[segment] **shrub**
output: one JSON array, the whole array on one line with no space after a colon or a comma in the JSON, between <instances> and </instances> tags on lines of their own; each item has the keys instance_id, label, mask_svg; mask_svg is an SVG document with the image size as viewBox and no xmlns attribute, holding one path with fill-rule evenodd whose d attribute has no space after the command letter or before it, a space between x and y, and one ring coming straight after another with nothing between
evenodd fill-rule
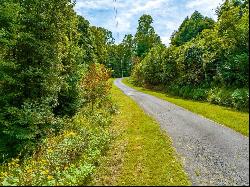
<instances>
[{"instance_id":1,"label":"shrub","mask_svg":"<svg viewBox=\"0 0 250 187\"><path fill-rule=\"evenodd\" d=\"M198 88L193 91L193 96L192 96L194 100L200 100L201 101L206 100L207 96L207 90L202 88Z\"/></svg>"},{"instance_id":2,"label":"shrub","mask_svg":"<svg viewBox=\"0 0 250 187\"><path fill-rule=\"evenodd\" d=\"M212 103L235 108L239 110L249 110L249 90L247 89L240 89L230 90L223 88L214 88L209 91L207 100Z\"/></svg>"},{"instance_id":3,"label":"shrub","mask_svg":"<svg viewBox=\"0 0 250 187\"><path fill-rule=\"evenodd\" d=\"M72 25L76 20L76 16L73 9L73 2L67 0L53 1L46 0L42 1L37 0L31 1L8 1L1 1L0 12L0 27L1 33L0 46L0 80L1 84L0 95L0 136L6 139L0 141L4 142L4 147L12 147L11 151L13 155L22 152L32 151L60 122L53 110L58 104L58 96L65 82L65 70L72 65L72 61L66 63L66 59L71 58L69 52L74 45L76 27Z\"/></svg>"},{"instance_id":4,"label":"shrub","mask_svg":"<svg viewBox=\"0 0 250 187\"><path fill-rule=\"evenodd\" d=\"M133 69L131 77L131 81L134 82L132 83L138 86L142 86L144 83L145 82L143 78L142 65L140 62L136 64Z\"/></svg>"},{"instance_id":5,"label":"shrub","mask_svg":"<svg viewBox=\"0 0 250 187\"><path fill-rule=\"evenodd\" d=\"M235 108L240 109L244 109L249 110L249 90L247 89L236 89L231 95L232 99L232 103Z\"/></svg>"},{"instance_id":6,"label":"shrub","mask_svg":"<svg viewBox=\"0 0 250 187\"><path fill-rule=\"evenodd\" d=\"M102 64L91 64L88 72L84 77L82 80L81 86L83 90L84 94L84 99L85 97L86 102L91 104L92 112L95 104L96 104L97 100L101 100L106 98L110 92L111 85L108 81L111 75L111 71L105 68L106 67Z\"/></svg>"},{"instance_id":7,"label":"shrub","mask_svg":"<svg viewBox=\"0 0 250 187\"><path fill-rule=\"evenodd\" d=\"M90 111L90 108L86 108L75 116L73 121L68 121L68 123L64 130L57 136L52 136L45 139L42 144L40 149L35 152L34 155L23 160L15 159L1 167L0 179L1 185L38 185L36 186L45 185L55 186L62 185L83 185L91 174L92 174L97 164L100 157L106 149L111 139L109 132L106 127L110 124L110 120L107 121L107 115L110 115L105 108L99 109L96 115L90 115L86 114L86 111Z\"/></svg>"}]
</instances>

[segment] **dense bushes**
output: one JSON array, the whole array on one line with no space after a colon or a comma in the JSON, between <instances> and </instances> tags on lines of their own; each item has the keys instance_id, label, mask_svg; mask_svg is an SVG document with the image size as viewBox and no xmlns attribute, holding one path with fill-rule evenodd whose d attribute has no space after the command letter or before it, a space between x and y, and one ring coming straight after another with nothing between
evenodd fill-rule
<instances>
[{"instance_id":1,"label":"dense bushes","mask_svg":"<svg viewBox=\"0 0 250 187\"><path fill-rule=\"evenodd\" d=\"M234 1L228 0L217 10L218 16L218 21L214 23L211 19L202 17L199 13L195 12L190 18L186 19L180 27L178 31L173 34L172 41L172 45L166 48L158 46L154 47L134 68L132 74L132 78L134 82L145 86L152 85L163 85L171 93L186 98L204 101L208 101L217 104L232 107L241 110L248 110L249 92L248 88L249 78L249 35L249 16L248 4L244 1ZM194 25L197 23L196 27L190 28L190 25Z\"/></svg>"},{"instance_id":2,"label":"dense bushes","mask_svg":"<svg viewBox=\"0 0 250 187\"><path fill-rule=\"evenodd\" d=\"M215 88L210 90L208 96L207 100L211 102L212 103L233 107L240 110L249 108L249 90L247 89L238 89L232 90Z\"/></svg>"},{"instance_id":3,"label":"dense bushes","mask_svg":"<svg viewBox=\"0 0 250 187\"><path fill-rule=\"evenodd\" d=\"M1 84L0 95L0 136L4 137L5 147L12 147L12 152L28 151L33 149L46 136L54 130L55 132L62 120L54 112L55 107L60 105L58 97L61 94L64 87L68 87L72 91L74 88L74 83L72 84L67 80L69 75L75 76L77 74L75 66L76 55L74 51L78 48L75 42L77 38L76 32L77 22L76 16L73 10L73 3L67 0L53 1L46 0L44 1L2 1L0 10L1 14L0 23L1 21L1 44L0 67L0 80ZM64 94L67 97L68 92ZM61 102L69 102L65 100Z\"/></svg>"},{"instance_id":4,"label":"dense bushes","mask_svg":"<svg viewBox=\"0 0 250 187\"><path fill-rule=\"evenodd\" d=\"M107 53L107 46L112 43L112 33L102 28L90 27L89 22L74 12L74 2L70 0L46 0L22 1L0 0L0 135L0 161L6 163L1 168L0 180L3 185L78 185L83 183L93 171L99 157L108 145L110 135L107 128L111 121L111 116L115 110L111 101L109 92L111 87L108 81L111 73L104 65L98 64L96 62L106 63ZM12 158L18 158L13 161L9 162Z\"/></svg>"},{"instance_id":5,"label":"dense bushes","mask_svg":"<svg viewBox=\"0 0 250 187\"><path fill-rule=\"evenodd\" d=\"M111 139L112 138L108 128L112 120L112 115L116 110L109 95L111 86L109 81L110 73L103 65L97 64L92 64L82 80L81 85L83 92L82 96L85 98L85 105L71 118L63 118L57 128L60 130L57 134L51 132L46 136L43 139L36 150L32 155L27 155L13 159L0 167L0 181L2 185L58 185L82 185L86 183L97 165L100 157L107 148ZM87 89L87 93L83 91Z\"/></svg>"},{"instance_id":6,"label":"dense bushes","mask_svg":"<svg viewBox=\"0 0 250 187\"><path fill-rule=\"evenodd\" d=\"M72 121L68 121L63 131L57 136L52 136L45 139L41 145L40 149L37 150L32 157L28 157L23 162L18 159L14 159L7 164L1 167L0 180L3 185L53 185L51 186L60 185L83 185L88 180L90 175L93 173L95 168L98 164L98 160L109 144L111 137L107 127L111 121L110 117L112 110L108 110L104 105L93 113L89 113L90 108L85 108L75 116Z\"/></svg>"},{"instance_id":7,"label":"dense bushes","mask_svg":"<svg viewBox=\"0 0 250 187\"><path fill-rule=\"evenodd\" d=\"M93 64L89 66L89 71L83 78L81 85L83 93L83 99L84 97L87 103L91 103L91 107L93 111L93 109L94 105L97 101L102 102L103 99L107 99L106 98L109 94L110 88L111 90L111 85L108 81L111 75L111 71L106 69L104 65L102 64Z\"/></svg>"},{"instance_id":8,"label":"dense bushes","mask_svg":"<svg viewBox=\"0 0 250 187\"><path fill-rule=\"evenodd\" d=\"M249 90L245 88L238 89L220 88L218 87L210 88L187 86L183 86L173 85L166 88L167 92L173 95L179 96L187 99L191 99L201 101L207 101L216 104L224 106L231 107L235 108L239 110L248 110L249 106Z\"/></svg>"}]
</instances>

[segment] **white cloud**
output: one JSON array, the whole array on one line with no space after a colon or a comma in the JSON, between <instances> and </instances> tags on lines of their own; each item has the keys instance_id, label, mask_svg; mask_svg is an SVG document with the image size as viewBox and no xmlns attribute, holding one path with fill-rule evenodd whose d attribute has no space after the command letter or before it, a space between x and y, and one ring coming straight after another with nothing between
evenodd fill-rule
<instances>
[{"instance_id":1,"label":"white cloud","mask_svg":"<svg viewBox=\"0 0 250 187\"><path fill-rule=\"evenodd\" d=\"M168 46L170 43L170 37L168 36L162 36L161 39L162 42Z\"/></svg>"},{"instance_id":2,"label":"white cloud","mask_svg":"<svg viewBox=\"0 0 250 187\"><path fill-rule=\"evenodd\" d=\"M76 10L85 9L112 9L114 7L114 3L113 0L77 0L76 6L75 8ZM116 4L120 7L122 4L120 3Z\"/></svg>"},{"instance_id":3,"label":"white cloud","mask_svg":"<svg viewBox=\"0 0 250 187\"><path fill-rule=\"evenodd\" d=\"M216 19L216 15L214 14L214 10L223 0L188 0L183 2L183 0L116 0L116 2L113 0L77 0L75 9L77 13L83 16L87 19L90 20L91 24L97 25L108 29L112 31L115 38L118 39L117 36L120 35L118 42L122 40L124 34L130 33L135 34L139 17L143 14L149 14L153 17L154 21L154 26L157 33L161 36L162 40L165 44L169 43L171 34L177 29L186 16L190 16L196 9L206 16L210 16ZM114 5L117 9L117 16L115 19L115 14ZM118 20L118 26L116 25Z\"/></svg>"},{"instance_id":4,"label":"white cloud","mask_svg":"<svg viewBox=\"0 0 250 187\"><path fill-rule=\"evenodd\" d=\"M211 9L219 5L220 2L221 4L222 0L189 0L187 4L186 5L187 8L191 8L191 9L195 8L210 9Z\"/></svg>"},{"instance_id":5,"label":"white cloud","mask_svg":"<svg viewBox=\"0 0 250 187\"><path fill-rule=\"evenodd\" d=\"M189 0L186 5L186 8L189 9L197 9L205 14L207 14L207 16L210 16L214 18L215 19L216 17L214 13L215 9L225 0Z\"/></svg>"}]
</instances>

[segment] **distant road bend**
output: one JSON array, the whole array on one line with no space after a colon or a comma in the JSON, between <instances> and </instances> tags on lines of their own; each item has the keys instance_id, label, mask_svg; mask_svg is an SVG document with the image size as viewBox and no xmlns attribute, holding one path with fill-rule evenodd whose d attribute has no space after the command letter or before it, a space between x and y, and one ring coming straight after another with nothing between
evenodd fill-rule
<instances>
[{"instance_id":1,"label":"distant road bend","mask_svg":"<svg viewBox=\"0 0 250 187\"><path fill-rule=\"evenodd\" d=\"M249 185L249 138L242 135L228 128L218 124L166 101L162 100L150 95L139 92L125 85L120 81L123 79L115 79L115 85L123 91L127 95L136 101L144 110L147 113L153 117L159 122L161 129L166 131L173 141L173 145L182 159L185 169L194 185Z\"/></svg>"}]
</instances>

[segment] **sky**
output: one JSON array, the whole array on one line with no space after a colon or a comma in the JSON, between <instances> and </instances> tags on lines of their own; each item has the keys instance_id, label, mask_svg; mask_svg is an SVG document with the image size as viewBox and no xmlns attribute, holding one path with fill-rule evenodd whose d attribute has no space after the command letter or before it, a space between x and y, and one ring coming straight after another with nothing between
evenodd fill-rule
<instances>
[{"instance_id":1,"label":"sky","mask_svg":"<svg viewBox=\"0 0 250 187\"><path fill-rule=\"evenodd\" d=\"M151 15L154 20L153 25L157 34L161 37L163 43L168 45L170 41L170 37L173 32L178 29L185 17L189 16L196 10L204 15L213 18L215 21L217 18L215 14L216 7L218 7L224 0L76 0L75 11L89 21L91 25L103 27L111 31L116 41L116 43L120 43L125 35L126 34L135 34L138 24L138 20L143 14L147 14ZM115 11L114 6L117 10L117 16Z\"/></svg>"}]
</instances>

